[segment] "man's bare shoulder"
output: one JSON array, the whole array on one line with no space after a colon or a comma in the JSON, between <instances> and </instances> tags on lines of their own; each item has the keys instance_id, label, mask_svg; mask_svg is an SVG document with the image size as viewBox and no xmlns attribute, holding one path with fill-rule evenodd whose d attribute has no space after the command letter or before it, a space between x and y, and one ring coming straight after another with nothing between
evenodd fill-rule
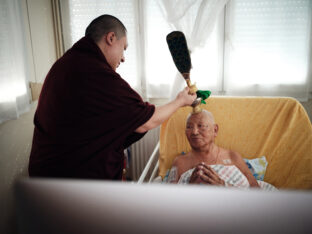
<instances>
[{"instance_id":1,"label":"man's bare shoulder","mask_svg":"<svg viewBox=\"0 0 312 234\"><path fill-rule=\"evenodd\" d=\"M244 160L241 154L235 151L229 150L229 156L232 162L232 163L240 168L243 168L241 167L245 165L245 164Z\"/></svg>"},{"instance_id":2,"label":"man's bare shoulder","mask_svg":"<svg viewBox=\"0 0 312 234\"><path fill-rule=\"evenodd\" d=\"M172 167L176 167L178 172L178 178L186 171L194 167L194 157L191 153L187 153L189 154L183 155L183 154L176 157L172 165Z\"/></svg>"},{"instance_id":3,"label":"man's bare shoulder","mask_svg":"<svg viewBox=\"0 0 312 234\"><path fill-rule=\"evenodd\" d=\"M188 154L182 154L176 157L175 160L174 160L172 165L175 166L179 166L183 165L192 159L192 157L190 153L186 153Z\"/></svg>"},{"instance_id":4,"label":"man's bare shoulder","mask_svg":"<svg viewBox=\"0 0 312 234\"><path fill-rule=\"evenodd\" d=\"M241 158L242 157L240 153L236 152L237 151L228 150L229 152L229 156L234 159L237 158Z\"/></svg>"},{"instance_id":5,"label":"man's bare shoulder","mask_svg":"<svg viewBox=\"0 0 312 234\"><path fill-rule=\"evenodd\" d=\"M241 154L235 151L227 149L222 148L222 154L224 158L228 158L229 159L233 162L236 162L241 160L242 158Z\"/></svg>"}]
</instances>

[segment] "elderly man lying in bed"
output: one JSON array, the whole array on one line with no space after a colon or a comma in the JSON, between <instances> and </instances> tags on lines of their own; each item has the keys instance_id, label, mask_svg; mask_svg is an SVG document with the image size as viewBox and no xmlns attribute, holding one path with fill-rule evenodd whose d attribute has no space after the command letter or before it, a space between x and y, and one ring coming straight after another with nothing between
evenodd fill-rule
<instances>
[{"instance_id":1,"label":"elderly man lying in bed","mask_svg":"<svg viewBox=\"0 0 312 234\"><path fill-rule=\"evenodd\" d=\"M215 123L213 114L203 109L200 113L190 115L187 120L186 125L186 135L192 149L188 154L177 157L173 163L172 168L168 177L168 182L173 183L188 183L214 185L239 187L243 188L252 187L260 187L257 181L247 166L244 160L240 154L236 152L219 147L215 143L215 139L218 133L218 125Z\"/></svg>"}]
</instances>

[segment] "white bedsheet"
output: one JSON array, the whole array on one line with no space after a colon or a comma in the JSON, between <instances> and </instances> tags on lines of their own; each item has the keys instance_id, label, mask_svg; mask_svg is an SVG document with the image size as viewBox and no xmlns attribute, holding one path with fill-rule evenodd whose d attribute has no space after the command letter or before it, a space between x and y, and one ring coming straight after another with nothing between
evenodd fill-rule
<instances>
[{"instance_id":1,"label":"white bedsheet","mask_svg":"<svg viewBox=\"0 0 312 234\"><path fill-rule=\"evenodd\" d=\"M216 165L209 165L211 168L217 172L221 179L225 181L226 187L248 188L250 188L250 186L247 178L246 177L236 166L232 165L224 165L218 164ZM195 168L192 168L182 174L178 182L180 184L188 184L191 176ZM277 189L272 185L268 183L263 181L257 180L258 183L261 189L269 191L276 191ZM170 171L167 182L169 183L175 180L176 174L176 169L174 166Z\"/></svg>"}]
</instances>

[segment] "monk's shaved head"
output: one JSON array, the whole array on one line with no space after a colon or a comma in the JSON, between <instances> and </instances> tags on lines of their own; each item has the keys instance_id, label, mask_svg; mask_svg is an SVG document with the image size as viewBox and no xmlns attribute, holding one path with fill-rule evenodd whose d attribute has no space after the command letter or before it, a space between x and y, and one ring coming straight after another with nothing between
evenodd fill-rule
<instances>
[{"instance_id":1,"label":"monk's shaved head","mask_svg":"<svg viewBox=\"0 0 312 234\"><path fill-rule=\"evenodd\" d=\"M110 32L114 32L116 35L118 39L126 35L127 31L126 28L120 20L114 16L105 14L98 17L91 22L87 28L85 32L85 36L90 38L94 40L96 43L100 40L102 36L107 34Z\"/></svg>"},{"instance_id":2,"label":"monk's shaved head","mask_svg":"<svg viewBox=\"0 0 312 234\"><path fill-rule=\"evenodd\" d=\"M201 112L197 113L193 113L189 115L186 124L185 133L188 140L193 151L199 152L200 151L204 151L208 149L207 147L209 147L213 144L218 132L218 124L216 124L212 113L206 110L202 110Z\"/></svg>"},{"instance_id":3,"label":"monk's shaved head","mask_svg":"<svg viewBox=\"0 0 312 234\"><path fill-rule=\"evenodd\" d=\"M216 124L215 123L214 117L212 113L204 109L205 110L200 111L202 112L196 113L190 113L187 118L187 121L185 122L188 122L191 116L195 115L199 115L197 116L201 115L206 116L212 124Z\"/></svg>"}]
</instances>

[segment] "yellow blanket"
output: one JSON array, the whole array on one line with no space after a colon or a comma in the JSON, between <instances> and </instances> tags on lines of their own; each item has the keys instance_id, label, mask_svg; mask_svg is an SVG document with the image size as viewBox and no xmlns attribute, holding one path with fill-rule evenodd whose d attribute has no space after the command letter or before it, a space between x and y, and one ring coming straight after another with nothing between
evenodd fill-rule
<instances>
[{"instance_id":1,"label":"yellow blanket","mask_svg":"<svg viewBox=\"0 0 312 234\"><path fill-rule=\"evenodd\" d=\"M268 161L268 165L264 180L278 188L299 189L312 189L312 128L311 123L304 109L300 103L294 99L290 98L236 97L212 97L207 100L207 105L201 105L201 107L212 112L219 127L219 131L216 141L216 145L239 152L245 158L254 158L265 155ZM159 173L163 178L167 171L171 166L174 158L184 152L188 152L190 147L185 135L185 124L187 116L191 111L191 107L185 107L179 109L172 117L162 124L160 132L160 140Z\"/></svg>"}]
</instances>

